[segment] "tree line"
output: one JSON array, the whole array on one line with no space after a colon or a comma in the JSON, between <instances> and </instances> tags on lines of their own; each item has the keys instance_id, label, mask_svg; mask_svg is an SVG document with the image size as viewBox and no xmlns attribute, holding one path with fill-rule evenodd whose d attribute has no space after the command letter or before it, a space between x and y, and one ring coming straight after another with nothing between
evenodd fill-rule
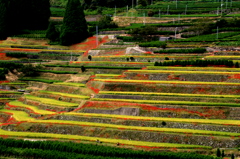
<instances>
[{"instance_id":1,"label":"tree line","mask_svg":"<svg viewBox=\"0 0 240 159\"><path fill-rule=\"evenodd\" d=\"M42 30L47 29L49 21L49 18L51 14L50 9L50 4L49 0L37 0L33 1L25 0L0 0L0 40L5 40L8 36L13 35L18 33L22 30L24 29L35 30Z\"/></svg>"},{"instance_id":2,"label":"tree line","mask_svg":"<svg viewBox=\"0 0 240 159\"><path fill-rule=\"evenodd\" d=\"M136 151L129 149L99 145L87 144L70 142L48 141L33 141L35 142L25 140L5 139L0 138L0 152L1 156L29 157L35 158L58 159L71 159L71 158L75 159L80 158L103 159L125 159L123 158L132 159L136 158L141 159L156 158L177 159L221 159L210 156L202 155L194 153L185 153L163 152L156 152L140 151ZM117 146L121 145L118 142Z\"/></svg>"}]
</instances>

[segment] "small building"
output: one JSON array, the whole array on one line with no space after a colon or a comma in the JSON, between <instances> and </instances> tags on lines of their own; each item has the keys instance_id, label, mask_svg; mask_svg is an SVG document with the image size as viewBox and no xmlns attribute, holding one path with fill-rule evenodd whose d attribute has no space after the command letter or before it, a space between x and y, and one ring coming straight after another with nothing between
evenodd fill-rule
<instances>
[{"instance_id":1,"label":"small building","mask_svg":"<svg viewBox=\"0 0 240 159\"><path fill-rule=\"evenodd\" d=\"M174 39L171 37L159 37L159 41L166 41Z\"/></svg>"}]
</instances>

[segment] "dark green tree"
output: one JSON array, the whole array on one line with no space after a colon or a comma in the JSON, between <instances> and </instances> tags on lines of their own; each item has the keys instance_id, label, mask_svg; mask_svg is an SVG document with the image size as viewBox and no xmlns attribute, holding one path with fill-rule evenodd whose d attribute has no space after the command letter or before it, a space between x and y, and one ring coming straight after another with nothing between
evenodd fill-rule
<instances>
[{"instance_id":1,"label":"dark green tree","mask_svg":"<svg viewBox=\"0 0 240 159\"><path fill-rule=\"evenodd\" d=\"M235 159L235 158L234 154L231 154L231 159Z\"/></svg>"},{"instance_id":2,"label":"dark green tree","mask_svg":"<svg viewBox=\"0 0 240 159\"><path fill-rule=\"evenodd\" d=\"M46 33L46 38L47 38L51 41L53 42L58 40L59 38L59 32L56 31L55 24L52 22L50 22Z\"/></svg>"},{"instance_id":3,"label":"dark green tree","mask_svg":"<svg viewBox=\"0 0 240 159\"><path fill-rule=\"evenodd\" d=\"M89 62L90 61L92 60L92 56L90 55L88 55Z\"/></svg>"},{"instance_id":4,"label":"dark green tree","mask_svg":"<svg viewBox=\"0 0 240 159\"><path fill-rule=\"evenodd\" d=\"M138 0L138 5L145 6L147 6L147 1L145 0Z\"/></svg>"},{"instance_id":5,"label":"dark green tree","mask_svg":"<svg viewBox=\"0 0 240 159\"><path fill-rule=\"evenodd\" d=\"M63 22L63 25L61 29L60 42L63 45L69 45L74 44L80 42L84 40L88 37L89 33L88 34L88 29L84 13L81 5L79 0L69 0L67 4L66 10Z\"/></svg>"},{"instance_id":6,"label":"dark green tree","mask_svg":"<svg viewBox=\"0 0 240 159\"><path fill-rule=\"evenodd\" d=\"M222 158L225 157L225 154L223 149L221 155Z\"/></svg>"},{"instance_id":7,"label":"dark green tree","mask_svg":"<svg viewBox=\"0 0 240 159\"><path fill-rule=\"evenodd\" d=\"M99 30L100 29L113 28L117 28L118 27L117 24L113 22L110 16L105 16L101 17L101 18L98 23Z\"/></svg>"},{"instance_id":8,"label":"dark green tree","mask_svg":"<svg viewBox=\"0 0 240 159\"><path fill-rule=\"evenodd\" d=\"M221 152L219 148L218 148L216 153L217 157L221 157Z\"/></svg>"},{"instance_id":9,"label":"dark green tree","mask_svg":"<svg viewBox=\"0 0 240 159\"><path fill-rule=\"evenodd\" d=\"M8 33L7 27L8 29L7 24L7 12L8 4L8 0L0 0L0 40L5 40L7 37L7 31Z\"/></svg>"}]
</instances>

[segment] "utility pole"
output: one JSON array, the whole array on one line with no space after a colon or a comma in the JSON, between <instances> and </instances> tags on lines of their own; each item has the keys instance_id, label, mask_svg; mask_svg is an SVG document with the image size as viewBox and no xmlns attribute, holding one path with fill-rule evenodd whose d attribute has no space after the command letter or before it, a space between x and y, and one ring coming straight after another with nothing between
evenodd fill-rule
<instances>
[{"instance_id":1,"label":"utility pole","mask_svg":"<svg viewBox=\"0 0 240 159\"><path fill-rule=\"evenodd\" d=\"M96 46L98 46L98 26L96 26Z\"/></svg>"},{"instance_id":2,"label":"utility pole","mask_svg":"<svg viewBox=\"0 0 240 159\"><path fill-rule=\"evenodd\" d=\"M160 15L161 17L161 12L160 14L161 10L159 10L159 18L161 18Z\"/></svg>"},{"instance_id":3,"label":"utility pole","mask_svg":"<svg viewBox=\"0 0 240 159\"><path fill-rule=\"evenodd\" d=\"M115 6L115 17L116 15L116 4Z\"/></svg>"},{"instance_id":4,"label":"utility pole","mask_svg":"<svg viewBox=\"0 0 240 159\"><path fill-rule=\"evenodd\" d=\"M218 39L218 31L219 33L218 29L218 25L217 27L217 32L216 39Z\"/></svg>"},{"instance_id":5,"label":"utility pole","mask_svg":"<svg viewBox=\"0 0 240 159\"><path fill-rule=\"evenodd\" d=\"M227 10L228 1L229 0L226 0L226 8Z\"/></svg>"},{"instance_id":6,"label":"utility pole","mask_svg":"<svg viewBox=\"0 0 240 159\"><path fill-rule=\"evenodd\" d=\"M176 39L176 34L178 26L177 28L176 26L175 31L175 41Z\"/></svg>"},{"instance_id":7,"label":"utility pole","mask_svg":"<svg viewBox=\"0 0 240 159\"><path fill-rule=\"evenodd\" d=\"M217 16L219 13L219 6L217 9Z\"/></svg>"},{"instance_id":8,"label":"utility pole","mask_svg":"<svg viewBox=\"0 0 240 159\"><path fill-rule=\"evenodd\" d=\"M178 16L178 24L180 21L180 13Z\"/></svg>"},{"instance_id":9,"label":"utility pole","mask_svg":"<svg viewBox=\"0 0 240 159\"><path fill-rule=\"evenodd\" d=\"M144 19L143 23L145 27L145 13L143 13Z\"/></svg>"},{"instance_id":10,"label":"utility pole","mask_svg":"<svg viewBox=\"0 0 240 159\"><path fill-rule=\"evenodd\" d=\"M178 3L177 0L176 1L176 10L178 6L177 7Z\"/></svg>"},{"instance_id":11,"label":"utility pole","mask_svg":"<svg viewBox=\"0 0 240 159\"><path fill-rule=\"evenodd\" d=\"M167 16L169 13L169 4L167 10Z\"/></svg>"},{"instance_id":12,"label":"utility pole","mask_svg":"<svg viewBox=\"0 0 240 159\"><path fill-rule=\"evenodd\" d=\"M132 0L132 9L134 6L134 1Z\"/></svg>"},{"instance_id":13,"label":"utility pole","mask_svg":"<svg viewBox=\"0 0 240 159\"><path fill-rule=\"evenodd\" d=\"M185 11L185 16L187 12L187 6L186 4Z\"/></svg>"},{"instance_id":14,"label":"utility pole","mask_svg":"<svg viewBox=\"0 0 240 159\"><path fill-rule=\"evenodd\" d=\"M222 6L225 4L221 4L221 17L223 12L222 10Z\"/></svg>"},{"instance_id":15,"label":"utility pole","mask_svg":"<svg viewBox=\"0 0 240 159\"><path fill-rule=\"evenodd\" d=\"M127 14L126 14L128 18L128 4L127 6Z\"/></svg>"}]
</instances>

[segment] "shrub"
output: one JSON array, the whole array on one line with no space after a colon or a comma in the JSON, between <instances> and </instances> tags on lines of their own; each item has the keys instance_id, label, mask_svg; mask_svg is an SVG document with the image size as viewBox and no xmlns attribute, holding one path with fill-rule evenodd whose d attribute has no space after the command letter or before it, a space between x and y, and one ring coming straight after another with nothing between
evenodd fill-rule
<instances>
[{"instance_id":1,"label":"shrub","mask_svg":"<svg viewBox=\"0 0 240 159\"><path fill-rule=\"evenodd\" d=\"M202 53L206 52L206 49L204 48L196 48L194 49L174 49L164 50L154 51L154 53Z\"/></svg>"},{"instance_id":2,"label":"shrub","mask_svg":"<svg viewBox=\"0 0 240 159\"><path fill-rule=\"evenodd\" d=\"M164 121L162 121L162 126L166 126L166 122Z\"/></svg>"},{"instance_id":3,"label":"shrub","mask_svg":"<svg viewBox=\"0 0 240 159\"><path fill-rule=\"evenodd\" d=\"M165 60L169 60L169 58L167 57L165 57Z\"/></svg>"}]
</instances>

